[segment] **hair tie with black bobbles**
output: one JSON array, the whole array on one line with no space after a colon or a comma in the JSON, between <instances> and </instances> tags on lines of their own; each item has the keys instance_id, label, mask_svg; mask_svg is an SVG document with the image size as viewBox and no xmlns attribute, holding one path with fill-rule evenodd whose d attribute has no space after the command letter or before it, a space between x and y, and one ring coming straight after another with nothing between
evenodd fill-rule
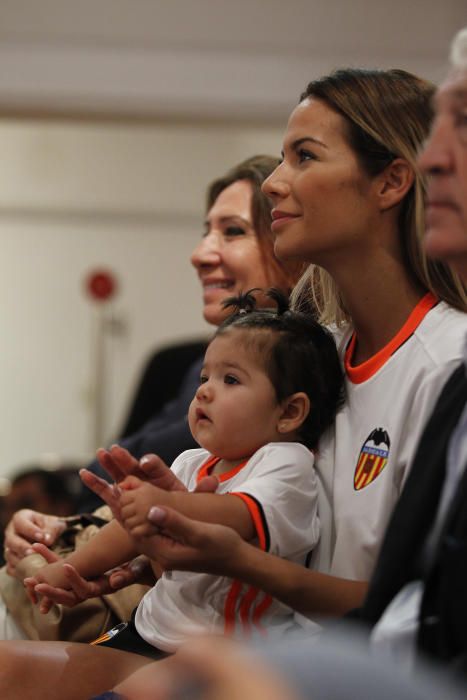
<instances>
[{"instance_id":1,"label":"hair tie with black bobbles","mask_svg":"<svg viewBox=\"0 0 467 700\"><path fill-rule=\"evenodd\" d=\"M234 309L233 315L244 315L252 312L256 310L257 303L253 292L262 291L258 288L254 288L244 293L240 292L238 296L226 298L222 305L224 309L226 309L232 306Z\"/></svg>"}]
</instances>

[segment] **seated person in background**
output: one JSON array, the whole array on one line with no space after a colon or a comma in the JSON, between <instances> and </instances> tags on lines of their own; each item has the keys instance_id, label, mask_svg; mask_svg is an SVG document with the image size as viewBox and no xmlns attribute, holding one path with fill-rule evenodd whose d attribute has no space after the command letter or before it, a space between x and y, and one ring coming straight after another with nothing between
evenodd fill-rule
<instances>
[{"instance_id":1,"label":"seated person in background","mask_svg":"<svg viewBox=\"0 0 467 700\"><path fill-rule=\"evenodd\" d=\"M70 466L50 470L39 466L24 467L12 477L10 489L0 502L0 526L2 542L4 529L17 510L27 508L49 513L59 517L65 517L76 513L79 495L82 491L78 471L79 466Z\"/></svg>"},{"instance_id":2,"label":"seated person in background","mask_svg":"<svg viewBox=\"0 0 467 700\"><path fill-rule=\"evenodd\" d=\"M275 289L270 292L279 309L255 311L252 293L231 300L240 310L223 323L208 346L201 374L201 383L189 409L189 424L194 437L203 448L186 452L176 459L171 469L190 490L204 474L213 473L220 479L217 494L196 494L162 490L130 476L122 482L115 514L119 518L103 528L88 544L63 560L49 565L25 582L33 598L51 593L50 586L67 588L66 566L68 562L84 577L95 577L142 551L157 562L157 549L145 535L153 530L146 517L152 505L169 504L184 513L212 522L228 523L245 539L264 549L303 565L318 540L317 489L313 452L323 431L331 425L342 398L343 376L333 337L308 314L288 311L288 300ZM224 577L176 572L162 575L137 608L133 623L109 633L94 643L158 658L175 651L184 640L196 633L214 630L248 637L258 631L281 636L294 627L293 611L261 592Z\"/></svg>"},{"instance_id":3,"label":"seated person in background","mask_svg":"<svg viewBox=\"0 0 467 700\"><path fill-rule=\"evenodd\" d=\"M164 410L165 405L177 398L186 372L194 362L202 359L207 345L207 338L196 340L175 342L156 349L150 356L145 364L132 400L130 409L121 429L118 438L119 442L134 435L149 421L160 412Z\"/></svg>"}]
</instances>

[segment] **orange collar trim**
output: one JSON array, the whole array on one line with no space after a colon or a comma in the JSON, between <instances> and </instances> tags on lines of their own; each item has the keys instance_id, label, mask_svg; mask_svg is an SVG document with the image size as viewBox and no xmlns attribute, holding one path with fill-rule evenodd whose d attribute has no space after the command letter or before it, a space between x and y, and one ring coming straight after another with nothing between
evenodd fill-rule
<instances>
[{"instance_id":1,"label":"orange collar trim","mask_svg":"<svg viewBox=\"0 0 467 700\"><path fill-rule=\"evenodd\" d=\"M204 477L209 475L216 464L220 461L220 457L211 456L204 462L199 471L197 477L197 483ZM235 467L225 473L218 475L216 475L220 482L226 481L234 476L246 465L249 460L249 457Z\"/></svg>"},{"instance_id":2,"label":"orange collar trim","mask_svg":"<svg viewBox=\"0 0 467 700\"><path fill-rule=\"evenodd\" d=\"M387 345L366 361L356 366L351 366L351 361L355 350L356 340L356 335L354 331L345 352L344 363L345 371L347 376L352 383L357 384L361 383L371 378L407 340L413 333L423 320L428 312L438 303L438 300L430 291L419 301L402 327Z\"/></svg>"}]
</instances>

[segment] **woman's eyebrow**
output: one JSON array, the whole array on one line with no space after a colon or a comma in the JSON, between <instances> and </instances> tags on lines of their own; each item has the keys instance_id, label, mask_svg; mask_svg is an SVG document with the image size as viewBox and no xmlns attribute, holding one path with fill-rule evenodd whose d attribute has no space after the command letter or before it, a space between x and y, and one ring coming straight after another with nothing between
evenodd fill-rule
<instances>
[{"instance_id":1,"label":"woman's eyebrow","mask_svg":"<svg viewBox=\"0 0 467 700\"><path fill-rule=\"evenodd\" d=\"M328 146L325 143L314 137L310 136L306 136L295 140L290 143L290 149L295 151L303 144L309 142L316 145L320 146L328 150ZM281 150L281 158L284 159L284 150Z\"/></svg>"},{"instance_id":2,"label":"woman's eyebrow","mask_svg":"<svg viewBox=\"0 0 467 700\"><path fill-rule=\"evenodd\" d=\"M320 146L324 148L328 148L328 146L317 138L309 136L304 136L306 137L299 138L292 142L292 148L296 149L304 143L309 142Z\"/></svg>"},{"instance_id":3,"label":"woman's eyebrow","mask_svg":"<svg viewBox=\"0 0 467 700\"><path fill-rule=\"evenodd\" d=\"M252 226L251 222L238 215L232 215L220 217L218 221L222 224L232 221L240 222L247 226ZM211 223L207 218L204 222L204 226L207 228Z\"/></svg>"}]
</instances>

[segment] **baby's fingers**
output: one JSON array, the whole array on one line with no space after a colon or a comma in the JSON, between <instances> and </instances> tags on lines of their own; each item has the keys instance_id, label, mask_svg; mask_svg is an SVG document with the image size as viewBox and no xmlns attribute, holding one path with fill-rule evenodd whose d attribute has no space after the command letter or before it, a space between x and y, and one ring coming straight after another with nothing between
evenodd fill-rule
<instances>
[{"instance_id":1,"label":"baby's fingers","mask_svg":"<svg viewBox=\"0 0 467 700\"><path fill-rule=\"evenodd\" d=\"M33 577L26 577L23 582L27 594L32 603L35 605L39 602L39 598L36 593L35 588L38 583L37 579Z\"/></svg>"}]
</instances>

